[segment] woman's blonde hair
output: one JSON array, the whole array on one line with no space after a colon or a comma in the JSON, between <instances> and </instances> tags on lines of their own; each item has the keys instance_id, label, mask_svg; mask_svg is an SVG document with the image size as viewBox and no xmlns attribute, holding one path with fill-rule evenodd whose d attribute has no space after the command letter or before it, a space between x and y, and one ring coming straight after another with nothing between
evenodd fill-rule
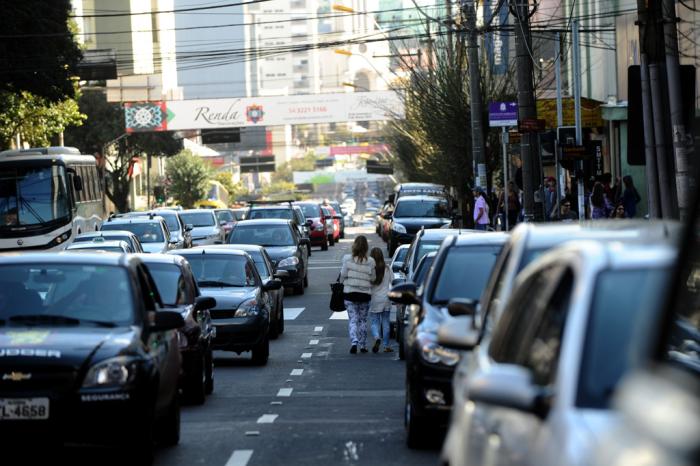
<instances>
[{"instance_id":1,"label":"woman's blonde hair","mask_svg":"<svg viewBox=\"0 0 700 466\"><path fill-rule=\"evenodd\" d=\"M357 258L359 262L363 262L367 260L368 249L369 249L367 238L363 235L356 236L356 238L352 246L352 257Z\"/></svg>"}]
</instances>

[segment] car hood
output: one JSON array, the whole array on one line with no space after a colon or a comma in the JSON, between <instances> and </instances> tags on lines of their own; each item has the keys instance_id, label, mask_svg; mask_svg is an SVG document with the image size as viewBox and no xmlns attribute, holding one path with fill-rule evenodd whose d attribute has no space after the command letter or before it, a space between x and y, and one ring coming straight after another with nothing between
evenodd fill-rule
<instances>
[{"instance_id":1,"label":"car hood","mask_svg":"<svg viewBox=\"0 0 700 466\"><path fill-rule=\"evenodd\" d=\"M294 246L289 246L287 247L265 247L265 249L268 253L272 260L276 263L285 258L293 256L297 253L297 248Z\"/></svg>"},{"instance_id":2,"label":"car hood","mask_svg":"<svg viewBox=\"0 0 700 466\"><path fill-rule=\"evenodd\" d=\"M202 295L215 298L216 302L216 306L212 310L222 310L237 309L239 305L243 302L253 298L256 296L256 288L250 287L241 287L213 288L207 287L200 290Z\"/></svg>"},{"instance_id":3,"label":"car hood","mask_svg":"<svg viewBox=\"0 0 700 466\"><path fill-rule=\"evenodd\" d=\"M34 367L59 366L69 366L76 370L92 359L99 360L123 354L134 354L140 343L140 330L136 327L106 328L87 326L58 327L54 326L40 327L12 327L0 330L0 373L8 369L17 370Z\"/></svg>"},{"instance_id":4,"label":"car hood","mask_svg":"<svg viewBox=\"0 0 700 466\"><path fill-rule=\"evenodd\" d=\"M431 217L395 217L393 221L402 225L408 230L417 230L424 226L427 229L440 228L452 222L449 218Z\"/></svg>"},{"instance_id":5,"label":"car hood","mask_svg":"<svg viewBox=\"0 0 700 466\"><path fill-rule=\"evenodd\" d=\"M164 243L142 243L142 247L145 253L163 253L167 251L167 248L166 243L162 242Z\"/></svg>"},{"instance_id":6,"label":"car hood","mask_svg":"<svg viewBox=\"0 0 700 466\"><path fill-rule=\"evenodd\" d=\"M215 226L204 226L202 227L194 227L191 231L191 236L194 238L200 238L219 233Z\"/></svg>"}]
</instances>

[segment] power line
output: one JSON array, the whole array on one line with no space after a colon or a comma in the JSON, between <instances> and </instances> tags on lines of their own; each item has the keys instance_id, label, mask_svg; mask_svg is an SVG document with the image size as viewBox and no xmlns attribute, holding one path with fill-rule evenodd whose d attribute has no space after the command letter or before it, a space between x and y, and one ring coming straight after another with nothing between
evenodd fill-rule
<instances>
[{"instance_id":1,"label":"power line","mask_svg":"<svg viewBox=\"0 0 700 466\"><path fill-rule=\"evenodd\" d=\"M220 5L186 8L167 10L155 10L137 13L131 12L125 12L107 13L83 15L69 15L73 18L89 18L112 17L126 17L150 14L160 14L181 13L195 11L200 11L225 8L235 6L263 3L272 0L250 0L243 2L231 3Z\"/></svg>"}]
</instances>

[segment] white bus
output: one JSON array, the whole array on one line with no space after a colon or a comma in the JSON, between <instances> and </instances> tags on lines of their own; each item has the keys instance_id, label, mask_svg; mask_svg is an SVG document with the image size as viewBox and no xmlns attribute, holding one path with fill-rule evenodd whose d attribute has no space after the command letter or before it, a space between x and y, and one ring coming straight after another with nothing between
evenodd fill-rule
<instances>
[{"instance_id":1,"label":"white bus","mask_svg":"<svg viewBox=\"0 0 700 466\"><path fill-rule=\"evenodd\" d=\"M50 147L0 152L0 251L62 250L80 233L99 230L105 216L102 184L98 175L95 157L91 155L82 155L77 149L69 147Z\"/></svg>"}]
</instances>

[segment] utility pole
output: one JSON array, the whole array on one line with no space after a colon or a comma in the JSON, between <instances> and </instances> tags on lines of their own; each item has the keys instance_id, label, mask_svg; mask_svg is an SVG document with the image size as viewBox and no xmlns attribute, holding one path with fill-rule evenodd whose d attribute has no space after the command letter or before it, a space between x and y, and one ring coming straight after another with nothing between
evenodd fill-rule
<instances>
[{"instance_id":1,"label":"utility pole","mask_svg":"<svg viewBox=\"0 0 700 466\"><path fill-rule=\"evenodd\" d=\"M561 34L557 31L555 34L555 70L556 92L557 125L557 129L563 125L562 83L561 74L561 44L560 40ZM556 194L558 213L557 218L560 218L561 214L561 202L563 198L562 187L562 181L560 161L560 150L558 142L556 140L554 149L555 153L556 187Z\"/></svg>"},{"instance_id":2,"label":"utility pole","mask_svg":"<svg viewBox=\"0 0 700 466\"><path fill-rule=\"evenodd\" d=\"M575 123L576 146L583 146L582 129L581 102L581 62L580 55L579 24L577 19L572 22L572 44L573 64L574 94ZM578 172L576 175L577 180L578 208L579 220L585 219L585 211L583 171L583 162L578 160L577 165Z\"/></svg>"},{"instance_id":3,"label":"utility pole","mask_svg":"<svg viewBox=\"0 0 700 466\"><path fill-rule=\"evenodd\" d=\"M467 41L470 88L471 135L472 137L472 152L473 160L476 166L476 180L475 185L485 188L487 184L486 177L486 169L484 152L483 125L483 105L481 89L481 79L478 52L478 38L476 26L476 8L474 0L468 0L464 5L464 11L467 29Z\"/></svg>"},{"instance_id":4,"label":"utility pole","mask_svg":"<svg viewBox=\"0 0 700 466\"><path fill-rule=\"evenodd\" d=\"M689 165L693 151L692 138L689 138L683 117L683 108L679 59L675 6L675 0L663 0L662 7L664 40L666 61L666 67L673 147L675 163L675 172L678 207L681 222L688 218L690 206L690 169Z\"/></svg>"},{"instance_id":5,"label":"utility pole","mask_svg":"<svg viewBox=\"0 0 700 466\"><path fill-rule=\"evenodd\" d=\"M532 50L529 20L529 0L512 0L515 7L510 10L515 16L516 73L519 119L536 118L537 114L535 103L533 85L533 69L532 58L529 51ZM523 197L524 219L526 223L534 219L534 194L533 171L534 164L531 145L533 138L532 133L522 133L520 147L521 151L523 190Z\"/></svg>"}]
</instances>

